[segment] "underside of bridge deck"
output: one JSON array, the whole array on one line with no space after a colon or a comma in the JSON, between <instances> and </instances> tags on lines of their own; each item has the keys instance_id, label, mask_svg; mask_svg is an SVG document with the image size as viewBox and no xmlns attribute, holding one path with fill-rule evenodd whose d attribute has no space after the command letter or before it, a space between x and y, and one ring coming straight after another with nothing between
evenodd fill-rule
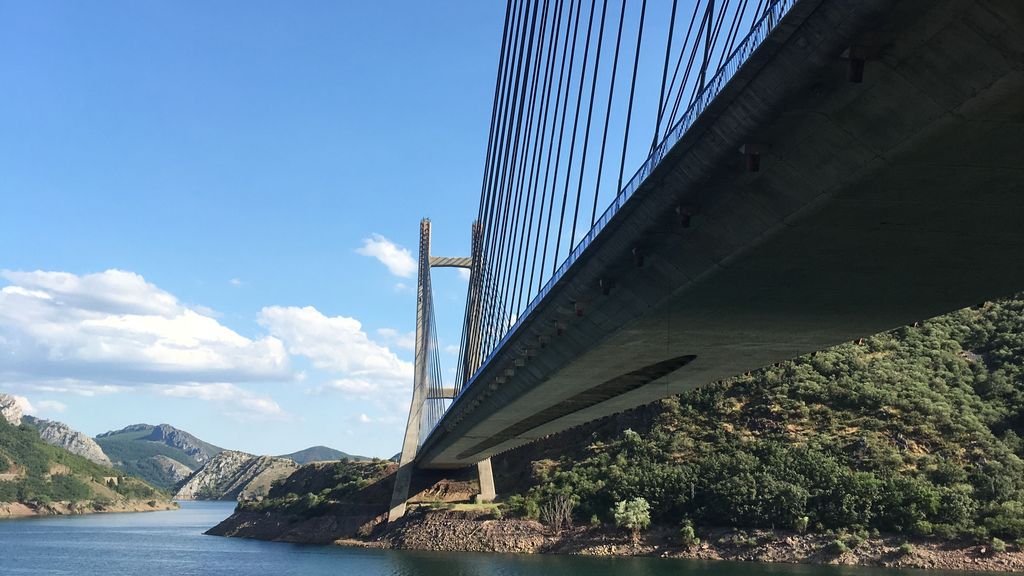
<instances>
[{"instance_id":1,"label":"underside of bridge deck","mask_svg":"<svg viewBox=\"0 0 1024 576\"><path fill-rule=\"evenodd\" d=\"M460 396L419 451L418 466L431 468L462 467L532 440L672 394L806 353L1024 289L1024 3L1014 0L805 0L796 6L608 226ZM866 58L863 82L850 82L850 55ZM760 170L750 172L740 148L759 150Z\"/></svg>"}]
</instances>

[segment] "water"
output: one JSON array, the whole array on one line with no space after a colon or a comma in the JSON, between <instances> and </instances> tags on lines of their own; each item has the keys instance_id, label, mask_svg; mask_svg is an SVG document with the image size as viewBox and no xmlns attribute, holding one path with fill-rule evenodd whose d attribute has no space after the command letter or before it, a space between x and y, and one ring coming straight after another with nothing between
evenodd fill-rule
<instances>
[{"instance_id":1,"label":"water","mask_svg":"<svg viewBox=\"0 0 1024 576\"><path fill-rule=\"evenodd\" d=\"M545 574L597 576L623 574L634 576L664 576L685 574L695 576L895 576L902 574L937 576L965 575L961 573L922 572L855 568L718 562L703 562L650 558L595 558L560 556L398 551L298 545L206 536L201 533L232 513L233 503L185 502L179 511L126 514L107 514L0 521L0 575L137 576L186 576L197 575L296 576L345 575L368 576L512 576Z\"/></svg>"}]
</instances>

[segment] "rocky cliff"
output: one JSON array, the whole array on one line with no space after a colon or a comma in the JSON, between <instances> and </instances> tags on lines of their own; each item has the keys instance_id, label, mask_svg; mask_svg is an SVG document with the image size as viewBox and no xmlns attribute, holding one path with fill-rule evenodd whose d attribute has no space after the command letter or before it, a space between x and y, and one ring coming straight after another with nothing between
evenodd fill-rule
<instances>
[{"instance_id":1,"label":"rocky cliff","mask_svg":"<svg viewBox=\"0 0 1024 576\"><path fill-rule=\"evenodd\" d=\"M62 448L74 454L80 455L93 462L105 466L112 466L111 461L96 442L90 437L60 422L40 419L30 416L24 416L23 421L33 425L38 431L41 440L48 444Z\"/></svg>"},{"instance_id":2,"label":"rocky cliff","mask_svg":"<svg viewBox=\"0 0 1024 576\"><path fill-rule=\"evenodd\" d=\"M182 500L246 500L260 497L268 493L272 482L287 477L299 467L293 461L269 456L257 456L235 451L223 451L211 459L192 475L179 489L175 497Z\"/></svg>"},{"instance_id":3,"label":"rocky cliff","mask_svg":"<svg viewBox=\"0 0 1024 576\"><path fill-rule=\"evenodd\" d=\"M148 459L162 474L176 483L184 480L192 474L193 470L180 462L162 454L158 454Z\"/></svg>"},{"instance_id":4,"label":"rocky cliff","mask_svg":"<svg viewBox=\"0 0 1024 576\"><path fill-rule=\"evenodd\" d=\"M22 416L22 409L17 399L10 395L0 393L0 416L12 425L17 426L21 424Z\"/></svg>"}]
</instances>

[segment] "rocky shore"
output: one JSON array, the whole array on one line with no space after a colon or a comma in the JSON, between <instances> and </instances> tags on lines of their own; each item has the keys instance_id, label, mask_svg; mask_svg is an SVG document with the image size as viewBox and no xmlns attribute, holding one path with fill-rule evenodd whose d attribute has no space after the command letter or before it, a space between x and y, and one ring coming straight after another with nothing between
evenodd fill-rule
<instances>
[{"instance_id":1,"label":"rocky shore","mask_svg":"<svg viewBox=\"0 0 1024 576\"><path fill-rule=\"evenodd\" d=\"M17 518L39 516L75 515L99 513L144 512L174 510L179 508L178 503L168 500L125 500L110 502L89 501L40 503L32 502L27 503L17 502L0 502L0 518Z\"/></svg>"},{"instance_id":2,"label":"rocky shore","mask_svg":"<svg viewBox=\"0 0 1024 576\"><path fill-rule=\"evenodd\" d=\"M831 546L837 537L820 534L798 534L784 531L715 529L699 530L700 544L690 547L681 546L678 528L655 527L643 534L639 542L634 543L625 531L606 526L574 528L555 532L537 521L504 518L500 519L485 511L438 510L420 507L395 524L384 524L382 516L362 515L363 525L355 525L356 515L343 518L325 517L309 518L291 517L273 512L239 512L213 529L208 534L280 541L398 549L607 556L646 556L714 560L846 565L953 570L1024 571L1024 552L1016 550L997 552L988 547L964 542L947 542L882 535L864 540L851 549L840 551Z\"/></svg>"}]
</instances>

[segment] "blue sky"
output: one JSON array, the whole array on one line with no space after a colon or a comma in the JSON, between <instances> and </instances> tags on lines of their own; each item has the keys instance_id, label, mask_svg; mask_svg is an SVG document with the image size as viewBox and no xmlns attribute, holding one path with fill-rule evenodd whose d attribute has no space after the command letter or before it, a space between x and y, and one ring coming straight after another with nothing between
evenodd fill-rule
<instances>
[{"instance_id":1,"label":"blue sky","mask_svg":"<svg viewBox=\"0 0 1024 576\"><path fill-rule=\"evenodd\" d=\"M302 2L300 8L285 2L0 2L0 335L0 390L24 396L38 415L61 420L92 435L138 422L171 423L218 445L258 453L283 453L319 443L367 455L389 456L398 451L408 403L415 280L403 249L415 251L419 218L433 218L435 254L464 255L477 205L504 8L499 2ZM466 282L453 270L434 273L442 346L456 345Z\"/></svg>"}]
</instances>

